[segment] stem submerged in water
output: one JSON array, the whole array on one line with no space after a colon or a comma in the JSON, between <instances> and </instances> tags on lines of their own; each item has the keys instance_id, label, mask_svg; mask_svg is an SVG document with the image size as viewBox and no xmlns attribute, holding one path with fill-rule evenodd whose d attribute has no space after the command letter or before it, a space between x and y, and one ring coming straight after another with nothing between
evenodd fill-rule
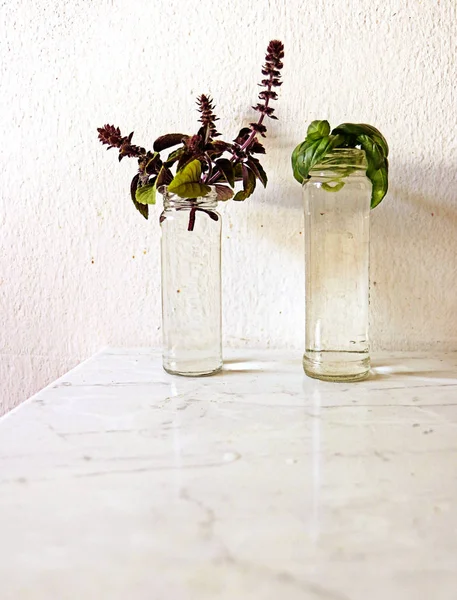
<instances>
[{"instance_id":1,"label":"stem submerged in water","mask_svg":"<svg viewBox=\"0 0 457 600\"><path fill-rule=\"evenodd\" d=\"M196 208L191 208L189 216L188 231L193 231L194 229L195 222Z\"/></svg>"}]
</instances>

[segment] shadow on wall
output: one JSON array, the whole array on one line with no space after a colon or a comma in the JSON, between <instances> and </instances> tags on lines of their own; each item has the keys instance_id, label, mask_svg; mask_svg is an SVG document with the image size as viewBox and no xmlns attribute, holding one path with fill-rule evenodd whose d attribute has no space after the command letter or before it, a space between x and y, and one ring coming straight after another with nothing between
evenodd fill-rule
<instances>
[{"instance_id":1,"label":"shadow on wall","mask_svg":"<svg viewBox=\"0 0 457 600\"><path fill-rule=\"evenodd\" d=\"M427 167L415 164L403 165L395 164L395 172L391 172L389 194L383 203L372 213L371 252L371 276L372 338L375 342L374 347L383 348L425 349L440 346L450 349L457 349L457 321L456 315L457 281L457 204L456 191L450 182L455 181L455 167L442 165Z\"/></svg>"},{"instance_id":2,"label":"shadow on wall","mask_svg":"<svg viewBox=\"0 0 457 600\"><path fill-rule=\"evenodd\" d=\"M450 184L455 178L452 166L437 165L425 170L422 165L397 165L391 170L389 194L371 216L371 293L371 337L373 350L424 350L433 347L449 350L457 350L457 205L456 191ZM281 281L275 283L278 302L282 294L290 292L292 278L299 287L302 283L303 255L303 213L300 187L285 182L282 191L288 195L285 207L272 185L265 194L265 200L254 203L249 207L249 223L263 223L256 235L264 253L268 251L270 255L282 256L284 267L284 286ZM294 320L303 319L302 290L299 289L293 303L283 308L294 311ZM262 290L263 281L261 276L256 287L257 293ZM255 301L262 304L262 292ZM277 343L273 334L271 344ZM295 341L299 343L301 332ZM265 307L267 313L273 309Z\"/></svg>"}]
</instances>

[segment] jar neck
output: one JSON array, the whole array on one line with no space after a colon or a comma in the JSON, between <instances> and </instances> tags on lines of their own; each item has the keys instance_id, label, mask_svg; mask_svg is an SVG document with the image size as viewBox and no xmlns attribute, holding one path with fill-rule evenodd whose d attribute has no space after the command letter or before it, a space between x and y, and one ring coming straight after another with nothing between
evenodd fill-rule
<instances>
[{"instance_id":1,"label":"jar neck","mask_svg":"<svg viewBox=\"0 0 457 600\"><path fill-rule=\"evenodd\" d=\"M175 194L168 192L167 186L162 186L158 191L163 195L163 205L165 210L189 210L198 208L204 210L213 210L217 209L217 194L214 186L210 186L211 190L208 195L195 198L183 198Z\"/></svg>"},{"instance_id":2,"label":"jar neck","mask_svg":"<svg viewBox=\"0 0 457 600\"><path fill-rule=\"evenodd\" d=\"M331 151L317 164L309 171L309 177L333 177L365 176L368 165L365 153L363 150L348 148L339 148Z\"/></svg>"}]
</instances>

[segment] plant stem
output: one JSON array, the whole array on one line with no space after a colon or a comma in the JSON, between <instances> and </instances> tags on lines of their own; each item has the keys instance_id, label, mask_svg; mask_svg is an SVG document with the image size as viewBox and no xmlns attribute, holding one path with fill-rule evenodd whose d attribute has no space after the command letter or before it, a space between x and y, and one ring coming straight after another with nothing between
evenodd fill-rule
<instances>
[{"instance_id":1,"label":"plant stem","mask_svg":"<svg viewBox=\"0 0 457 600\"><path fill-rule=\"evenodd\" d=\"M258 133L253 129L247 139L240 148L241 151L245 151L251 144ZM213 183L218 179L221 174L221 170L217 169L208 181L204 181L209 185ZM270 79L268 85L267 84L266 89L269 93L272 89L273 75L271 72L269 76ZM261 113L261 114L258 120L257 125L262 125L266 113ZM265 108L268 108L270 99L268 96L265 100ZM233 164L238 158L233 154L230 160Z\"/></svg>"},{"instance_id":2,"label":"plant stem","mask_svg":"<svg viewBox=\"0 0 457 600\"><path fill-rule=\"evenodd\" d=\"M196 212L196 208L191 208L189 216L188 231L193 231L194 229Z\"/></svg>"},{"instance_id":3,"label":"plant stem","mask_svg":"<svg viewBox=\"0 0 457 600\"><path fill-rule=\"evenodd\" d=\"M248 148L252 141L255 136L256 136L257 132L253 130L246 141L244 143L241 147L242 152L243 151L247 148ZM261 113L260 117L257 124L261 125L265 117L265 113ZM270 82L268 86L267 87L267 91L271 91L272 86L271 82L273 77L270 73ZM270 98L268 96L265 102L265 108L268 108ZM234 156L231 160L235 158Z\"/></svg>"},{"instance_id":4,"label":"plant stem","mask_svg":"<svg viewBox=\"0 0 457 600\"><path fill-rule=\"evenodd\" d=\"M213 171L212 167L212 163L211 159L207 153L205 153L205 156L207 160L208 170L202 181L207 184L209 177L210 179Z\"/></svg>"}]
</instances>

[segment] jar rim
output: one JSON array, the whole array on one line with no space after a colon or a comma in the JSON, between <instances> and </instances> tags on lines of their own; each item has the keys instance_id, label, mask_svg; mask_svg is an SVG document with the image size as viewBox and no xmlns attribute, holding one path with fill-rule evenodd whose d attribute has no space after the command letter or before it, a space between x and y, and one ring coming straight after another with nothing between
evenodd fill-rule
<instances>
[{"instance_id":1,"label":"jar rim","mask_svg":"<svg viewBox=\"0 0 457 600\"><path fill-rule=\"evenodd\" d=\"M189 210L193 208L199 208L211 210L216 210L218 205L216 186L209 186L211 189L209 193L205 196L198 196L193 198L189 197L182 197L174 193L169 193L166 185L162 186L159 186L158 191L162 196L164 210L171 209Z\"/></svg>"},{"instance_id":2,"label":"jar rim","mask_svg":"<svg viewBox=\"0 0 457 600\"><path fill-rule=\"evenodd\" d=\"M165 199L170 200L174 200L186 202L187 201L207 201L209 202L217 200L217 191L215 185L209 185L210 189L207 195L203 196L189 197L184 198L172 192L168 191L168 185L162 185L157 188L157 190Z\"/></svg>"},{"instance_id":3,"label":"jar rim","mask_svg":"<svg viewBox=\"0 0 457 600\"><path fill-rule=\"evenodd\" d=\"M360 148L340 147L336 147L329 151L326 155L326 156L335 155L345 155L352 156L350 155L359 156L366 156L366 154L364 150Z\"/></svg>"},{"instance_id":4,"label":"jar rim","mask_svg":"<svg viewBox=\"0 0 457 600\"><path fill-rule=\"evenodd\" d=\"M309 173L322 171L339 169L347 167L355 167L364 171L368 168L368 164L365 151L363 149L353 148L335 148L330 151L316 164L310 169Z\"/></svg>"}]
</instances>

